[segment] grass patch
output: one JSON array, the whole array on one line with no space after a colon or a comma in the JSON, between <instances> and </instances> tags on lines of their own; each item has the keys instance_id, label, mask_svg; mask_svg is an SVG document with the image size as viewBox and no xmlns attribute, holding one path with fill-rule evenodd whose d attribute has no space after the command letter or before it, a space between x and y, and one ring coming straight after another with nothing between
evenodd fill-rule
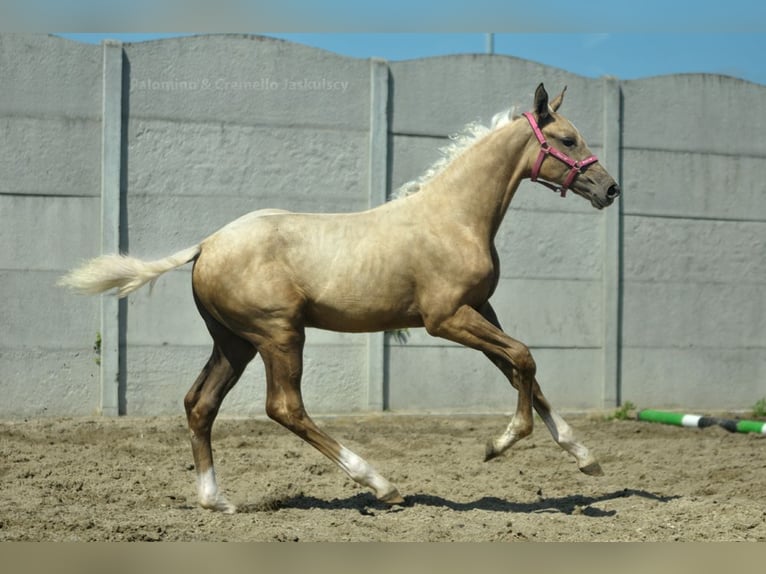
<instances>
[{"instance_id":1,"label":"grass patch","mask_svg":"<svg viewBox=\"0 0 766 574\"><path fill-rule=\"evenodd\" d=\"M623 420L634 419L636 414L636 407L631 401L627 401L619 407L611 414L604 416L605 420Z\"/></svg>"},{"instance_id":2,"label":"grass patch","mask_svg":"<svg viewBox=\"0 0 766 574\"><path fill-rule=\"evenodd\" d=\"M766 398L760 398L752 407L752 415L755 417L766 418Z\"/></svg>"}]
</instances>

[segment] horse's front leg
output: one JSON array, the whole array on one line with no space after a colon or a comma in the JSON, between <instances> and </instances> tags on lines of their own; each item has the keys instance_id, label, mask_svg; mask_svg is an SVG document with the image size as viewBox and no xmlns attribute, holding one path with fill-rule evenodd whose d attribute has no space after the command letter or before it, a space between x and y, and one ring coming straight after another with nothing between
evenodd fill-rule
<instances>
[{"instance_id":1,"label":"horse's front leg","mask_svg":"<svg viewBox=\"0 0 766 574\"><path fill-rule=\"evenodd\" d=\"M444 338L481 351L493 360L502 369L518 392L516 412L504 433L487 444L486 460L496 457L521 439L531 434L533 427L533 417L532 412L534 380L536 366L533 358L527 346L509 336L474 308L466 305L461 307L452 315L437 322L426 322L426 327L430 334Z\"/></svg>"},{"instance_id":2,"label":"horse's front leg","mask_svg":"<svg viewBox=\"0 0 766 574\"><path fill-rule=\"evenodd\" d=\"M532 385L533 406L544 422L557 444L576 459L579 468L583 473L591 475L603 475L602 469L596 459L584 445L576 440L573 429L560 415L553 410L543 393L536 379L534 379ZM502 371L513 384L513 377L512 366L494 356L487 354L488 358ZM483 317L498 328L501 328L499 321L491 305L487 302L480 311ZM500 453L488 447L487 454L487 460Z\"/></svg>"}]
</instances>

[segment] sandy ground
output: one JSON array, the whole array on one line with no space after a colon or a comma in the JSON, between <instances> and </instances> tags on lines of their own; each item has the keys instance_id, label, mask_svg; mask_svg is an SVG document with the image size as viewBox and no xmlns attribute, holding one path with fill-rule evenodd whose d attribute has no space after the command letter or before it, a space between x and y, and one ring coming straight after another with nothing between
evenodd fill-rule
<instances>
[{"instance_id":1,"label":"sandy ground","mask_svg":"<svg viewBox=\"0 0 766 574\"><path fill-rule=\"evenodd\" d=\"M371 463L400 488L407 504L388 508L307 445L269 420L218 420L213 434L220 486L240 508L238 515L223 515L201 509L196 503L193 469L184 418L54 419L0 422L0 540L57 541L715 541L766 541L766 441L761 436L729 433L720 428L692 429L633 421L605 420L601 417L568 417L579 438L599 456L606 476L593 478L579 473L573 460L556 446L538 419L534 434L494 461L483 462L484 442L504 429L508 419L498 416L377 416L318 418L324 428Z\"/></svg>"}]
</instances>

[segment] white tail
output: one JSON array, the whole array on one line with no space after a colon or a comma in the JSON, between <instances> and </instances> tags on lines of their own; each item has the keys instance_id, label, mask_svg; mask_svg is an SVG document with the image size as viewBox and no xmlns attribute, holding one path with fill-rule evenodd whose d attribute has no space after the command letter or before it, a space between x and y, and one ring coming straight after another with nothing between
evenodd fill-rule
<instances>
[{"instance_id":1,"label":"white tail","mask_svg":"<svg viewBox=\"0 0 766 574\"><path fill-rule=\"evenodd\" d=\"M122 298L166 272L192 261L201 251L200 245L195 245L165 258L154 261L143 261L133 257L122 255L106 255L95 258L60 278L57 284L84 294L97 294L113 289L117 289L117 295Z\"/></svg>"}]
</instances>

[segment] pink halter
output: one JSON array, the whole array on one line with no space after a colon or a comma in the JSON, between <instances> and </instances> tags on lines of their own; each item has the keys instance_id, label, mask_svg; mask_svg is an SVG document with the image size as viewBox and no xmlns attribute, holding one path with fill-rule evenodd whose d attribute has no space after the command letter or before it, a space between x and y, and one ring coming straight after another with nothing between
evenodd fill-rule
<instances>
[{"instance_id":1,"label":"pink halter","mask_svg":"<svg viewBox=\"0 0 766 574\"><path fill-rule=\"evenodd\" d=\"M586 167L598 161L596 156L592 155L582 160L577 161L548 144L532 113L526 112L523 114L528 121L536 137L540 144L541 148L533 168L531 176L531 181L540 183L561 194L564 198L567 191L577 175L583 172ZM539 173L544 160L549 154L569 166L570 170L567 175L564 182L560 187L546 181L538 180Z\"/></svg>"}]
</instances>

